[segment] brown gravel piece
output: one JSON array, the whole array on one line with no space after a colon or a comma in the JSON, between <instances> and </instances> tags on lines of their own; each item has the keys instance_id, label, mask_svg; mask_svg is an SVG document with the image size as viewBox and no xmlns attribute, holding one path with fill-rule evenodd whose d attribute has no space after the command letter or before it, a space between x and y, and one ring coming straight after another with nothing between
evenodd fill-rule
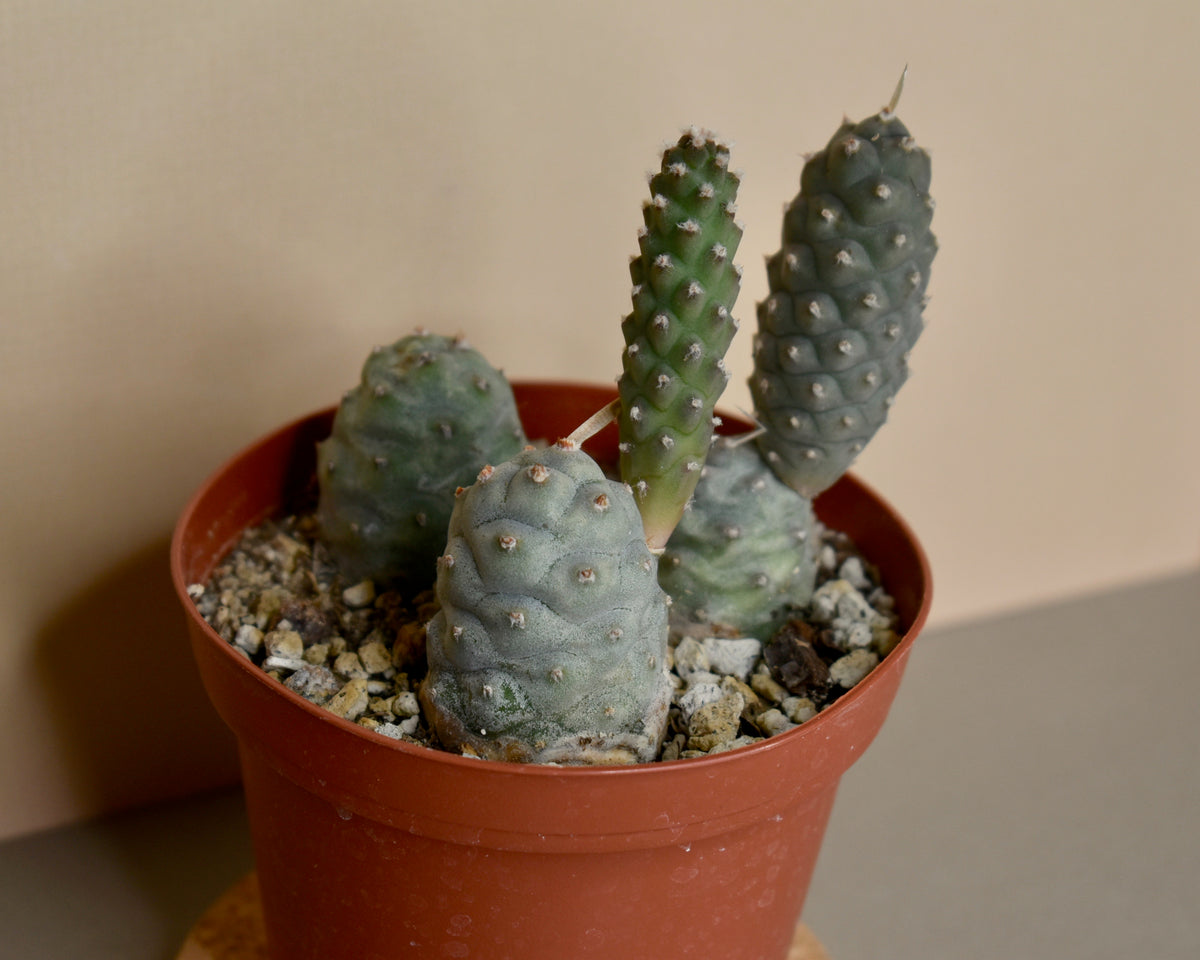
<instances>
[{"instance_id":1,"label":"brown gravel piece","mask_svg":"<svg viewBox=\"0 0 1200 960\"><path fill-rule=\"evenodd\" d=\"M288 597L280 604L280 617L290 622L294 630L300 634L306 647L324 641L335 632L335 619L332 613L324 611L315 600Z\"/></svg>"},{"instance_id":2,"label":"brown gravel piece","mask_svg":"<svg viewBox=\"0 0 1200 960\"><path fill-rule=\"evenodd\" d=\"M764 656L774 678L791 693L817 700L822 699L830 686L829 668L813 646L819 632L807 623L794 619L787 622L765 647Z\"/></svg>"}]
</instances>

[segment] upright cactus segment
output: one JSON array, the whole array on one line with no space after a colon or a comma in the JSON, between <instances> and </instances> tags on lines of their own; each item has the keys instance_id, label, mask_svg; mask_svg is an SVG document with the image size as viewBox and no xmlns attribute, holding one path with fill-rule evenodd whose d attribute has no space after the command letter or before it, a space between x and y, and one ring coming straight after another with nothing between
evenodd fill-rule
<instances>
[{"instance_id":1,"label":"upright cactus segment","mask_svg":"<svg viewBox=\"0 0 1200 960\"><path fill-rule=\"evenodd\" d=\"M634 490L645 524L647 541L655 550L663 548L695 487L711 440L713 407L729 379L723 357L737 326L730 313L740 286L740 271L732 262L741 237L741 226L735 219L734 202L739 179L728 167L729 149L708 133L692 129L664 153L661 170L650 181L651 198L644 208L645 227L639 233L640 254L631 263L633 309L622 325L626 346L619 383L621 476Z\"/></svg>"},{"instance_id":2,"label":"upright cactus segment","mask_svg":"<svg viewBox=\"0 0 1200 960\"><path fill-rule=\"evenodd\" d=\"M437 594L442 608L428 626L427 653L430 671L420 691L425 714L444 746L491 759L579 764L647 761L655 758L664 732L671 690L666 668L668 626L666 600L657 582L657 563L644 542L640 514L626 486L607 479L594 461L567 440L545 450L529 448L497 468L485 467L475 484L461 493L453 511L446 550L439 562Z\"/></svg>"},{"instance_id":3,"label":"upright cactus segment","mask_svg":"<svg viewBox=\"0 0 1200 960\"><path fill-rule=\"evenodd\" d=\"M804 164L800 191L785 213L781 249L768 260L769 296L759 305L751 391L757 416L766 429L757 442L779 478L809 498L835 483L884 421L896 393L908 375L908 354L921 331L924 296L937 243L931 231L930 160L894 113L895 97L889 107L860 123L844 123L827 145Z\"/></svg>"},{"instance_id":4,"label":"upright cactus segment","mask_svg":"<svg viewBox=\"0 0 1200 960\"><path fill-rule=\"evenodd\" d=\"M511 390L504 376L462 340L420 333L373 351L364 364L360 384L345 395L336 415L331 436L318 445L319 519L322 536L343 574L352 579L370 578L380 583L403 582L420 590L433 582L457 487L470 481L482 465L514 455L526 443Z\"/></svg>"},{"instance_id":5,"label":"upright cactus segment","mask_svg":"<svg viewBox=\"0 0 1200 960\"><path fill-rule=\"evenodd\" d=\"M685 512L660 561L659 582L673 599L672 615L694 622L718 624L767 639L785 618L787 608L807 604L814 589L816 564L812 503L781 482L767 466L752 443L732 443L722 438L712 448L691 509Z\"/></svg>"},{"instance_id":6,"label":"upright cactus segment","mask_svg":"<svg viewBox=\"0 0 1200 960\"><path fill-rule=\"evenodd\" d=\"M669 543L659 573L678 614L756 634L773 629L782 610L809 602L815 581L812 498L836 481L880 425L907 372L907 355L921 330L924 293L937 243L931 232L930 161L893 113L899 89L890 106L858 124L844 123L825 149L805 162L800 193L785 212L782 249L768 260L769 295L759 306L751 390L762 429L755 449L748 443L733 449L715 449L687 514Z\"/></svg>"}]
</instances>

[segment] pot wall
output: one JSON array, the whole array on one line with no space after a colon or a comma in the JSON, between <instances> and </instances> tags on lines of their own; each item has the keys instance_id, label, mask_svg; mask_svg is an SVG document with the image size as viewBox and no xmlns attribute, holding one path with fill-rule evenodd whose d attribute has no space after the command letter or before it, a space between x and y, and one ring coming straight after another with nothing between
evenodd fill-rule
<instances>
[{"instance_id":1,"label":"pot wall","mask_svg":"<svg viewBox=\"0 0 1200 960\"><path fill-rule=\"evenodd\" d=\"M912 643L929 607L930 578L920 546L897 516L862 485L848 477L817 501L822 520L850 534L880 567L907 629L904 640L865 681L808 724L754 746L709 758L630 767L564 768L506 764L464 758L391 740L331 716L265 676L206 626L184 594L195 657L213 704L238 737L256 857L273 958L473 957L539 960L583 954L644 958L718 956L731 960L784 957L800 912L839 779L873 739L890 707ZM178 526L172 557L177 589L202 579L244 529L311 485L315 442L329 430L330 410L285 427L227 464L197 495ZM557 439L613 397L609 388L530 383L514 385L529 435ZM588 445L595 456L615 458L615 431L610 429Z\"/></svg>"},{"instance_id":2,"label":"pot wall","mask_svg":"<svg viewBox=\"0 0 1200 960\"><path fill-rule=\"evenodd\" d=\"M357 815L296 785L263 756L244 756L248 804L256 845L256 862L271 939L278 957L417 957L556 958L582 956L644 958L720 956L748 960L786 955L833 800L833 788L806 797L748 825L692 840L686 827L662 832L661 845L646 847L641 838L612 834L573 846L561 840L555 853L492 843L483 832L453 843ZM537 807L530 811L530 831L536 831Z\"/></svg>"}]
</instances>

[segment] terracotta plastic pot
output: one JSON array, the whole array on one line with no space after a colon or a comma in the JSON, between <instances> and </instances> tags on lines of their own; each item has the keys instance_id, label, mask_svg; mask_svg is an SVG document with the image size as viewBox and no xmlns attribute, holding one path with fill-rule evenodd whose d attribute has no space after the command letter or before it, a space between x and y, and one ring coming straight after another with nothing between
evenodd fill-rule
<instances>
[{"instance_id":1,"label":"terracotta plastic pot","mask_svg":"<svg viewBox=\"0 0 1200 960\"><path fill-rule=\"evenodd\" d=\"M839 780L875 737L891 705L911 647L930 607L930 573L922 549L902 520L866 486L848 477L818 500L818 514L826 523L851 535L881 570L907 631L901 643L862 683L808 723L756 745L707 758L626 767L563 768L483 762L395 741L324 712L263 674L204 624L186 594L187 584L202 581L243 530L279 509L312 482L315 442L329 432L331 410L288 425L236 456L204 484L183 513L172 544L173 579L188 616L194 653L209 695L238 740L271 956L275 960L377 960L412 957L554 960L565 958L783 960L799 917ZM530 437L558 438L613 397L612 388L549 383L517 383L517 397ZM615 432L610 428L588 445L595 456L615 458ZM735 432L747 425L727 417Z\"/></svg>"}]
</instances>

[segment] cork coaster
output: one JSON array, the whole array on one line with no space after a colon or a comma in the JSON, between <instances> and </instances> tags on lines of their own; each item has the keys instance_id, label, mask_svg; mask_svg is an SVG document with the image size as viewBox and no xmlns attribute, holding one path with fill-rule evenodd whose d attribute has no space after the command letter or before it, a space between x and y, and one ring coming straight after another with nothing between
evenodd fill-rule
<instances>
[{"instance_id":1,"label":"cork coaster","mask_svg":"<svg viewBox=\"0 0 1200 960\"><path fill-rule=\"evenodd\" d=\"M176 960L268 960L256 875L251 873L235 884L213 903L191 930ZM828 955L808 928L801 923L785 960L829 960Z\"/></svg>"},{"instance_id":2,"label":"cork coaster","mask_svg":"<svg viewBox=\"0 0 1200 960\"><path fill-rule=\"evenodd\" d=\"M191 930L176 960L268 960L266 940L256 875L251 872L230 888L212 904Z\"/></svg>"}]
</instances>

